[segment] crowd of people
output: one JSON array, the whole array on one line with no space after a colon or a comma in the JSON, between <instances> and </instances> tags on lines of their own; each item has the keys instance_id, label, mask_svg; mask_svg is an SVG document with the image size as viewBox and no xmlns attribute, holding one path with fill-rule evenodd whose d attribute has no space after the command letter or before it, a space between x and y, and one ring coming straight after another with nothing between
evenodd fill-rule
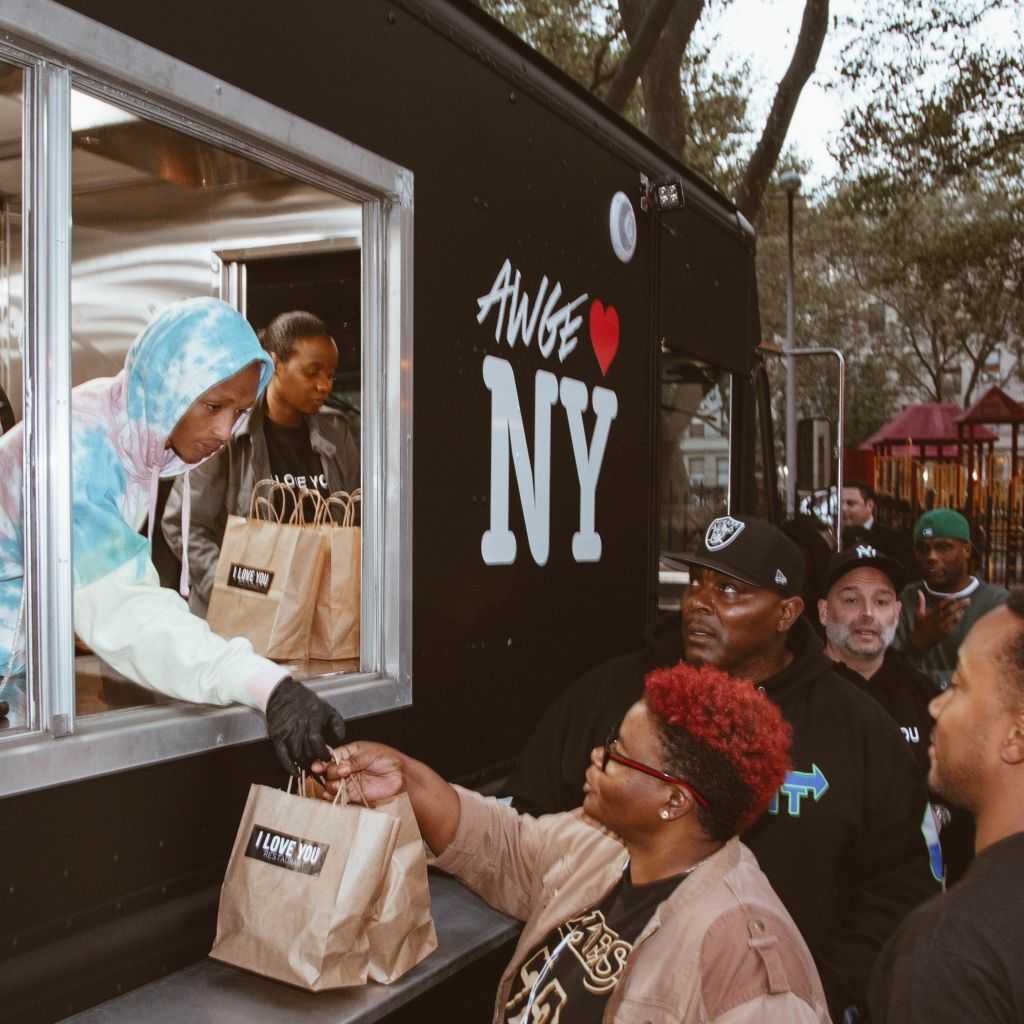
<instances>
[{"instance_id":1,"label":"crowd of people","mask_svg":"<svg viewBox=\"0 0 1024 1024\"><path fill-rule=\"evenodd\" d=\"M1015 886L1024 851L1024 594L992 586L971 573L970 524L954 509L936 508L919 517L908 540L875 521L872 491L859 484L843 491L843 509L854 509L843 550L826 557L808 551L771 523L748 516L723 516L711 522L695 550L679 557L690 569L679 615L658 623L645 647L594 667L566 689L544 713L507 783L512 807L447 784L425 766L381 744L352 743L326 771L329 799L342 779L358 773L367 792L385 796L406 787L437 863L526 925L498 991L494 1021L768 1021L903 1022L1024 1021L1024 923Z\"/></svg>"},{"instance_id":2,"label":"crowd of people","mask_svg":"<svg viewBox=\"0 0 1024 1024\"><path fill-rule=\"evenodd\" d=\"M328 492L358 485L358 444L345 422L321 413L339 357L324 323L305 313L284 314L258 337L241 316L223 303L199 298L169 307L137 338L118 377L84 384L72 392L74 627L88 646L130 678L171 696L208 703L241 702L266 713L269 736L288 771L307 766L325 779L325 800L354 773L369 800L406 790L437 864L526 924L497 994L495 1021L516 1024L559 1021L902 1022L1024 1021L1024 923L1017 880L1024 861L1024 589L1010 593L972 573L971 524L950 507L926 511L906 538L877 522L874 493L862 483L843 488L844 549L830 554L821 524L796 521L783 530L758 518L726 515L711 521L695 549L679 558L690 570L679 613L658 624L646 646L588 670L548 708L520 755L504 803L448 784L425 765L378 743L354 742L327 759L346 731L337 712L243 640L218 638L201 619L226 515L246 510L255 480L269 475ZM23 433L20 423L0 437L0 700L24 700ZM193 592L192 612L159 579L150 558L158 484L177 476L162 528L182 558L181 593Z\"/></svg>"}]
</instances>

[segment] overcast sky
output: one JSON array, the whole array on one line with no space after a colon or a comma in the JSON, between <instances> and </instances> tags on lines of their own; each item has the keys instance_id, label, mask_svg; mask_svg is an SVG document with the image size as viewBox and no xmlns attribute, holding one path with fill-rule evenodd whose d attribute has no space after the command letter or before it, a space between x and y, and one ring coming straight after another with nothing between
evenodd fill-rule
<instances>
[{"instance_id":1,"label":"overcast sky","mask_svg":"<svg viewBox=\"0 0 1024 1024\"><path fill-rule=\"evenodd\" d=\"M734 0L712 25L721 39L713 51L713 59L724 59L726 53L750 60L754 84L754 100L751 111L751 122L759 132L770 107L778 82L788 65L798 35L805 0ZM802 91L787 138L787 145L794 144L801 155L813 162L813 171L807 182L812 186L835 171L837 166L828 153L828 144L840 127L845 98L838 90L828 91L822 85L831 78L842 43L841 35L831 29L826 38L816 73ZM991 19L985 30L1004 41L1012 30L1019 34L1024 26L1024 4ZM856 12L861 5L859 0L830 0L830 19Z\"/></svg>"}]
</instances>

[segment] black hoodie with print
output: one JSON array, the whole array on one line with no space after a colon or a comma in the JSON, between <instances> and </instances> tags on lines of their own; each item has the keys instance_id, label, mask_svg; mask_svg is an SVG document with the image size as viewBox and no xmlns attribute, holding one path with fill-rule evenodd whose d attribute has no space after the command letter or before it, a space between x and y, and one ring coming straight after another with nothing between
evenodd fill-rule
<instances>
[{"instance_id":1,"label":"black hoodie with print","mask_svg":"<svg viewBox=\"0 0 1024 1024\"><path fill-rule=\"evenodd\" d=\"M793 659L784 670L761 684L793 728L792 770L769 811L743 838L796 922L816 960L833 1017L841 1021L844 1007L862 1004L872 963L881 947L909 910L939 890L940 863L932 863L922 830L928 794L896 723L880 705L837 674L811 627L799 620L789 635ZM650 668L677 663L683 648L678 615L668 628L658 629L649 648L597 666L578 680L550 708L526 746L509 786L517 808L534 814L566 810L579 805L584 774L592 747L600 745L643 691L643 677Z\"/></svg>"}]
</instances>

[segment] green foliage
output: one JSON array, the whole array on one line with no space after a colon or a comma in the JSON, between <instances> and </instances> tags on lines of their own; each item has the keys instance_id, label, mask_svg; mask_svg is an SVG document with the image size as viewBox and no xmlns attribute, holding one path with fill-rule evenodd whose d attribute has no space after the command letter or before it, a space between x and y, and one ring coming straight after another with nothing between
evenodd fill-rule
<instances>
[{"instance_id":1,"label":"green foliage","mask_svg":"<svg viewBox=\"0 0 1024 1024\"><path fill-rule=\"evenodd\" d=\"M478 0L479 6L589 91L602 97L629 47L617 0ZM747 62L736 61L723 67L713 67L710 57L717 38L702 46L692 42L681 62L679 74L680 96L687 114L687 137L683 151L675 154L729 195L741 175L749 147L750 123L748 117L750 68ZM640 87L635 88L623 115L640 129L646 131L648 119ZM728 0L719 0L717 7L724 7Z\"/></svg>"},{"instance_id":2,"label":"green foliage","mask_svg":"<svg viewBox=\"0 0 1024 1024\"><path fill-rule=\"evenodd\" d=\"M1019 191L996 190L974 179L961 178L956 186L930 192L903 191L883 208L863 206L856 186L842 188L812 204L799 202L796 212L796 336L798 345L831 345L843 350L848 362L848 443L857 444L906 404L921 401L974 401L988 380L1005 385L1019 379L1024 331L1024 200ZM781 338L785 333L785 277L786 273L785 200L779 193L768 204L757 251L763 336ZM798 376L798 415L834 415L836 383L824 377L824 363ZM986 377L988 365L1002 352L1009 352L1014 369L1002 376ZM773 379L781 381L777 367Z\"/></svg>"},{"instance_id":3,"label":"green foliage","mask_svg":"<svg viewBox=\"0 0 1024 1024\"><path fill-rule=\"evenodd\" d=\"M834 205L827 202L810 203L798 198L795 209L795 339L798 347L836 347L845 355L847 372L846 445L856 446L900 410L908 379L886 356L884 335L880 334L877 301L863 289L851 265L841 219ZM758 275L763 339L779 341L786 336L786 196L778 189L770 193L758 245ZM838 403L838 377L833 359L826 357L803 357L797 360L796 399L798 418L820 416L835 420ZM775 424L784 425L784 359L773 357L768 360Z\"/></svg>"},{"instance_id":4,"label":"green foliage","mask_svg":"<svg viewBox=\"0 0 1024 1024\"><path fill-rule=\"evenodd\" d=\"M911 183L929 190L945 188L962 177L1020 176L1024 147L1024 57L1019 0L910 0L893 6L888 0L864 0L857 17L848 19L844 28L852 37L843 50L839 77L855 100L847 113L837 155L845 178L857 182L862 200L885 202Z\"/></svg>"},{"instance_id":5,"label":"green foliage","mask_svg":"<svg viewBox=\"0 0 1024 1024\"><path fill-rule=\"evenodd\" d=\"M607 84L624 52L626 43L616 0L477 0L481 8L587 89L594 91Z\"/></svg>"},{"instance_id":6,"label":"green foliage","mask_svg":"<svg viewBox=\"0 0 1024 1024\"><path fill-rule=\"evenodd\" d=\"M688 114L688 137L685 153L679 155L692 168L702 174L728 196L734 193L748 157L749 137L752 128L748 113L750 98L750 65L748 61L736 62L719 69L710 66L713 41L708 46L693 48L684 61L681 71L681 88Z\"/></svg>"}]
</instances>

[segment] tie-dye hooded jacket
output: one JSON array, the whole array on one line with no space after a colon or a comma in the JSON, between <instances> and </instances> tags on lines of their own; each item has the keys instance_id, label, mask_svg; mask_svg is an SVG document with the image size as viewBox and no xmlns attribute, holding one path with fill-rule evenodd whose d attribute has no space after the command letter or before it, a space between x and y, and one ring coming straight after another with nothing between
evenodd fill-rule
<instances>
[{"instance_id":1,"label":"tie-dye hooded jacket","mask_svg":"<svg viewBox=\"0 0 1024 1024\"><path fill-rule=\"evenodd\" d=\"M151 560L150 541L137 532L148 514L151 528L159 478L185 474L189 468L166 443L173 429L197 397L254 362L261 363L261 395L272 375L274 366L245 319L228 305L214 299L191 299L168 306L135 340L117 377L88 381L72 391L73 565L75 631L98 655L130 679L159 692L184 700L220 704L240 702L264 711L269 692L288 672L254 653L247 639L225 640L211 632L204 621L192 615L176 592L161 587ZM24 670L22 424L0 438L0 674Z\"/></svg>"}]
</instances>

